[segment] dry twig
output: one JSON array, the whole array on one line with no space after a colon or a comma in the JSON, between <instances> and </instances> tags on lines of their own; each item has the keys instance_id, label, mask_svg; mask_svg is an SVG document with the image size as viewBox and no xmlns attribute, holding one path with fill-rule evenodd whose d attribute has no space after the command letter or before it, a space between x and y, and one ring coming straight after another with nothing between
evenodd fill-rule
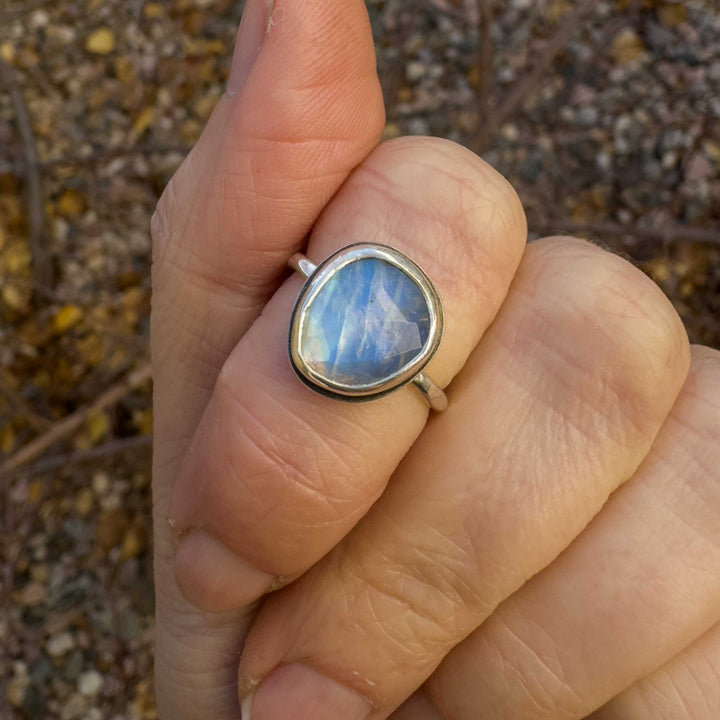
<instances>
[{"instance_id":1,"label":"dry twig","mask_svg":"<svg viewBox=\"0 0 720 720\"><path fill-rule=\"evenodd\" d=\"M40 171L40 164L30 117L24 98L11 68L0 57L0 81L8 90L14 109L23 145L26 169L26 176L29 228L30 226L30 245L33 261L33 273L35 286L42 289L50 289L53 281L51 259L45 243L44 228L45 222Z\"/></svg>"},{"instance_id":2,"label":"dry twig","mask_svg":"<svg viewBox=\"0 0 720 720\"><path fill-rule=\"evenodd\" d=\"M526 99L538 85L549 68L566 45L571 36L578 30L582 21L590 14L597 4L595 0L583 0L567 13L564 19L547 43L542 53L533 63L532 69L518 81L510 90L505 100L499 107L493 119L494 123L489 132L493 131L501 126L522 106Z\"/></svg>"},{"instance_id":3,"label":"dry twig","mask_svg":"<svg viewBox=\"0 0 720 720\"><path fill-rule=\"evenodd\" d=\"M554 220L534 220L530 217L529 222L531 231L540 235L550 235L558 233L620 238L627 237L644 240L663 242L674 242L687 241L720 246L720 230L671 225L655 227L648 227L636 225L625 225L618 223L602 221L586 223L581 223L566 219Z\"/></svg>"},{"instance_id":4,"label":"dry twig","mask_svg":"<svg viewBox=\"0 0 720 720\"><path fill-rule=\"evenodd\" d=\"M81 408L75 412L55 423L45 432L23 447L0 466L0 477L14 472L36 458L54 444L70 435L78 429L92 416L106 408L119 402L131 392L152 378L150 364L148 363L126 375L120 382L111 387L91 404Z\"/></svg>"},{"instance_id":5,"label":"dry twig","mask_svg":"<svg viewBox=\"0 0 720 720\"><path fill-rule=\"evenodd\" d=\"M93 448L86 450L46 457L42 458L28 467L23 466L21 472L23 476L28 477L54 472L61 469L94 463L99 460L129 452L149 448L152 444L152 435L140 435L111 441Z\"/></svg>"},{"instance_id":6,"label":"dry twig","mask_svg":"<svg viewBox=\"0 0 720 720\"><path fill-rule=\"evenodd\" d=\"M22 2L7 8L0 14L0 26L4 26L12 20L48 5L53 4L56 0L22 0Z\"/></svg>"},{"instance_id":7,"label":"dry twig","mask_svg":"<svg viewBox=\"0 0 720 720\"><path fill-rule=\"evenodd\" d=\"M489 131L498 126L493 117L493 110L491 102L491 95L493 86L494 68L494 46L492 40L492 29L493 15L492 0L476 0L479 6L478 14L480 51L479 55L480 71L479 116L479 129L476 152L481 153L485 148L489 140Z\"/></svg>"}]
</instances>

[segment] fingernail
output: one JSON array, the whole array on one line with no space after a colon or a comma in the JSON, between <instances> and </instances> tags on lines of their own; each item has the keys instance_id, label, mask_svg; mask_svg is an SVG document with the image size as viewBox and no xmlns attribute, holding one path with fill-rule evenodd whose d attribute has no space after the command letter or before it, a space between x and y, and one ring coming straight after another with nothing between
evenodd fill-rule
<instances>
[{"instance_id":1,"label":"fingernail","mask_svg":"<svg viewBox=\"0 0 720 720\"><path fill-rule=\"evenodd\" d=\"M253 695L245 699L242 705L242 720L366 720L374 708L368 701L353 691L329 679L304 665L294 664L279 667L260 685Z\"/></svg>"},{"instance_id":2,"label":"fingernail","mask_svg":"<svg viewBox=\"0 0 720 720\"><path fill-rule=\"evenodd\" d=\"M229 93L236 93L240 91L245 83L259 54L268 29L268 24L272 11L274 0L247 0L244 10L237 38L228 87Z\"/></svg>"},{"instance_id":3,"label":"fingernail","mask_svg":"<svg viewBox=\"0 0 720 720\"><path fill-rule=\"evenodd\" d=\"M277 582L277 578L253 567L212 536L204 532L195 530L183 537L178 546L175 554L174 569L177 582L186 600L200 609L209 612L219 613L240 608L252 602L263 595Z\"/></svg>"}]
</instances>

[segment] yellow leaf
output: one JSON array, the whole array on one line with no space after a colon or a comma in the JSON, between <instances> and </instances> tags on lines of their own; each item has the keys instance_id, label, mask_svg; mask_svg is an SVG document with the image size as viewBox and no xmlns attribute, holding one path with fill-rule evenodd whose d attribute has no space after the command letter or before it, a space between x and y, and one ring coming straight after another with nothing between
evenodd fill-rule
<instances>
[{"instance_id":1,"label":"yellow leaf","mask_svg":"<svg viewBox=\"0 0 720 720\"><path fill-rule=\"evenodd\" d=\"M120 81L126 84L131 83L135 81L135 69L130 59L126 57L118 57L114 62L115 74Z\"/></svg>"},{"instance_id":2,"label":"yellow leaf","mask_svg":"<svg viewBox=\"0 0 720 720\"><path fill-rule=\"evenodd\" d=\"M86 364L92 367L98 366L103 361L105 349L103 337L95 334L90 334L77 340L76 347L79 355Z\"/></svg>"},{"instance_id":3,"label":"yellow leaf","mask_svg":"<svg viewBox=\"0 0 720 720\"><path fill-rule=\"evenodd\" d=\"M69 218L75 218L84 213L87 208L87 201L85 195L76 189L71 188L64 191L57 202L57 209L60 214Z\"/></svg>"},{"instance_id":4,"label":"yellow leaf","mask_svg":"<svg viewBox=\"0 0 720 720\"><path fill-rule=\"evenodd\" d=\"M16 51L14 45L9 42L5 42L0 45L0 57L5 63L9 64L13 63L16 55Z\"/></svg>"},{"instance_id":5,"label":"yellow leaf","mask_svg":"<svg viewBox=\"0 0 720 720\"><path fill-rule=\"evenodd\" d=\"M161 3L155 2L149 2L144 6L143 11L144 16L149 19L156 19L161 18L164 14L165 10Z\"/></svg>"},{"instance_id":6,"label":"yellow leaf","mask_svg":"<svg viewBox=\"0 0 720 720\"><path fill-rule=\"evenodd\" d=\"M152 409L147 409L145 410L135 410L132 415L133 423L138 430L143 435L148 435L152 433L153 427L153 416Z\"/></svg>"},{"instance_id":7,"label":"yellow leaf","mask_svg":"<svg viewBox=\"0 0 720 720\"><path fill-rule=\"evenodd\" d=\"M99 28L91 33L86 40L85 46L88 51L95 54L106 55L112 52L116 46L116 41L114 33L109 28Z\"/></svg>"},{"instance_id":8,"label":"yellow leaf","mask_svg":"<svg viewBox=\"0 0 720 720\"><path fill-rule=\"evenodd\" d=\"M155 107L145 107L137 117L133 125L133 133L137 136L142 135L154 123L155 117Z\"/></svg>"},{"instance_id":9,"label":"yellow leaf","mask_svg":"<svg viewBox=\"0 0 720 720\"><path fill-rule=\"evenodd\" d=\"M0 451L4 454L8 454L13 450L15 443L15 434L11 424L7 423L0 428Z\"/></svg>"},{"instance_id":10,"label":"yellow leaf","mask_svg":"<svg viewBox=\"0 0 720 720\"><path fill-rule=\"evenodd\" d=\"M23 292L15 285L5 284L0 291L0 294L5 305L13 310L22 310L26 309L29 301L29 293Z\"/></svg>"},{"instance_id":11,"label":"yellow leaf","mask_svg":"<svg viewBox=\"0 0 720 720\"><path fill-rule=\"evenodd\" d=\"M638 36L632 28L626 27L617 33L612 42L611 49L611 53L616 62L621 65L626 65L638 58L645 50L642 39Z\"/></svg>"},{"instance_id":12,"label":"yellow leaf","mask_svg":"<svg viewBox=\"0 0 720 720\"><path fill-rule=\"evenodd\" d=\"M207 42L204 48L206 54L222 55L226 54L227 50L225 45L222 40L218 39L214 39Z\"/></svg>"},{"instance_id":13,"label":"yellow leaf","mask_svg":"<svg viewBox=\"0 0 720 720\"><path fill-rule=\"evenodd\" d=\"M383 139L388 140L396 138L400 135L400 128L396 123L392 122L388 122L385 126L383 134Z\"/></svg>"},{"instance_id":14,"label":"yellow leaf","mask_svg":"<svg viewBox=\"0 0 720 720\"><path fill-rule=\"evenodd\" d=\"M141 530L136 527L131 526L125 534L120 549L120 559L127 559L138 556L145 548L145 539Z\"/></svg>"},{"instance_id":15,"label":"yellow leaf","mask_svg":"<svg viewBox=\"0 0 720 720\"><path fill-rule=\"evenodd\" d=\"M75 326L79 323L83 316L83 312L78 306L72 305L66 305L56 312L53 319L53 327L56 333L63 333Z\"/></svg>"},{"instance_id":16,"label":"yellow leaf","mask_svg":"<svg viewBox=\"0 0 720 720\"><path fill-rule=\"evenodd\" d=\"M658 11L658 18L661 24L667 27L672 28L676 27L685 22L687 17L686 8L684 5L675 3L662 6Z\"/></svg>"},{"instance_id":17,"label":"yellow leaf","mask_svg":"<svg viewBox=\"0 0 720 720\"><path fill-rule=\"evenodd\" d=\"M110 421L108 415L102 412L90 417L87 422L87 429L90 439L94 443L99 442L108 432L110 428Z\"/></svg>"},{"instance_id":18,"label":"yellow leaf","mask_svg":"<svg viewBox=\"0 0 720 720\"><path fill-rule=\"evenodd\" d=\"M15 274L19 274L29 269L31 264L31 255L28 246L23 242L19 242L8 247L6 255L6 267L9 272Z\"/></svg>"},{"instance_id":19,"label":"yellow leaf","mask_svg":"<svg viewBox=\"0 0 720 720\"><path fill-rule=\"evenodd\" d=\"M88 488L83 488L78 493L75 500L75 508L79 515L86 516L92 511L94 503L94 499L92 491Z\"/></svg>"},{"instance_id":20,"label":"yellow leaf","mask_svg":"<svg viewBox=\"0 0 720 720\"><path fill-rule=\"evenodd\" d=\"M38 503L41 499L43 495L45 488L44 482L41 480L34 480L29 484L28 489L28 501L32 504Z\"/></svg>"},{"instance_id":21,"label":"yellow leaf","mask_svg":"<svg viewBox=\"0 0 720 720\"><path fill-rule=\"evenodd\" d=\"M703 149L706 154L709 158L715 162L720 162L720 145L712 140L709 139L704 141L703 145Z\"/></svg>"}]
</instances>

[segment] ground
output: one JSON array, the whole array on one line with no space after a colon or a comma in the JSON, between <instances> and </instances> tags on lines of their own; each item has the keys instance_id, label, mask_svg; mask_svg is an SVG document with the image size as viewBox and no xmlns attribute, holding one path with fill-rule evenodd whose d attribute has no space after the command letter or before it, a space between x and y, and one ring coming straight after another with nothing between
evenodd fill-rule
<instances>
[{"instance_id":1,"label":"ground","mask_svg":"<svg viewBox=\"0 0 720 720\"><path fill-rule=\"evenodd\" d=\"M153 594L150 557L149 466L152 420L148 371L149 218L161 190L197 136L224 87L241 6L229 0L4 0L0 9L0 501L2 505L0 648L1 718L85 719L156 718L152 694ZM638 263L671 296L694 340L720 347L720 7L715 0L574 0L369 0L388 109L387 139L402 134L431 134L451 138L481 153L516 185L528 212L531 234L574 233L595 239Z\"/></svg>"}]
</instances>

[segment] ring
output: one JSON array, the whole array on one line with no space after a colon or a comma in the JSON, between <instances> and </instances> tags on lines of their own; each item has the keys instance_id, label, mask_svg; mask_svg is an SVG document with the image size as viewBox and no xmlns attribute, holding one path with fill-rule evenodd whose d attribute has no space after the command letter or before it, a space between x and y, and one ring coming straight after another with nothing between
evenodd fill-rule
<instances>
[{"instance_id":1,"label":"ring","mask_svg":"<svg viewBox=\"0 0 720 720\"><path fill-rule=\"evenodd\" d=\"M445 410L449 404L446 395L423 371L438 349L443 334L443 312L440 297L426 274L413 262L397 250L380 244L360 243L343 248L317 266L301 254L294 255L287 264L306 279L293 310L290 325L288 350L293 369L303 383L316 392L342 401L363 402L380 397L412 383L431 408L437 411Z\"/></svg>"}]
</instances>

